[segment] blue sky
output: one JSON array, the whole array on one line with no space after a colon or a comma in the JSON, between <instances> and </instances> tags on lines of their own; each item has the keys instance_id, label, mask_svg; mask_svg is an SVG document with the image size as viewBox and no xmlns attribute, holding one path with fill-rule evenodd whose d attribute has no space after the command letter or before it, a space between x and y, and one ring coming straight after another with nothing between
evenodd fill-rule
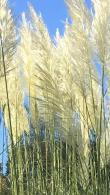
<instances>
[{"instance_id":1,"label":"blue sky","mask_svg":"<svg viewBox=\"0 0 110 195\"><path fill-rule=\"evenodd\" d=\"M68 11L65 3L64 0L29 0L31 1L23 0L9 0L9 2L14 11L15 16L19 17L21 12L26 11L27 9L27 3L29 2L33 5L35 9L38 13L41 12L46 25L47 25L49 31L51 36L53 37L55 34L57 28L59 28L60 33L63 34L64 30L64 22L68 16ZM90 6L90 0L85 0L88 6L89 8Z\"/></svg>"},{"instance_id":2,"label":"blue sky","mask_svg":"<svg viewBox=\"0 0 110 195\"><path fill-rule=\"evenodd\" d=\"M13 8L15 15L15 16L19 16L22 11L28 11L27 8L27 3L29 2L34 6L35 10L39 13L41 12L46 25L47 25L49 31L51 36L53 36L55 33L57 28L59 28L61 33L63 33L64 29L64 22L68 15L68 13L66 5L64 2L64 0L33 0L29 1L25 0L9 0L10 3L12 8Z\"/></svg>"}]
</instances>

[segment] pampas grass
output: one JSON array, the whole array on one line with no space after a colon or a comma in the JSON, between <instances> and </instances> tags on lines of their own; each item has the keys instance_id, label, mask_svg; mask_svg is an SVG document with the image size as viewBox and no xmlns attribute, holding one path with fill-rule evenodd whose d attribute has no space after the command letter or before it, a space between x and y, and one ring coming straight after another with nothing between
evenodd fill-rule
<instances>
[{"instance_id":1,"label":"pampas grass","mask_svg":"<svg viewBox=\"0 0 110 195\"><path fill-rule=\"evenodd\" d=\"M109 172L110 161L109 144L109 130L110 126L109 117L109 39L109 5L108 1L93 0L91 10L88 10L85 3L81 0L66 0L67 7L71 18L71 23L65 21L65 29L63 37L57 29L55 40L51 39L47 28L43 21L42 16L37 14L32 6L29 4L29 15L23 13L20 28L16 29L11 11L6 0L0 0L0 107L3 113L4 121L8 136L6 143L9 157L8 162L8 172L9 186L4 187L13 195L20 195L53 194L57 195L70 194L88 194L109 194L110 173Z\"/></svg>"}]
</instances>

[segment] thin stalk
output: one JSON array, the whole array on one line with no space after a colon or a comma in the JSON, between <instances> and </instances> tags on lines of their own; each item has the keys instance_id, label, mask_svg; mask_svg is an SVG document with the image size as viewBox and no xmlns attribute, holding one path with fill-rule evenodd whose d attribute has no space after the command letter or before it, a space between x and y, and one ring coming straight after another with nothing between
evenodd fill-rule
<instances>
[{"instance_id":1,"label":"thin stalk","mask_svg":"<svg viewBox=\"0 0 110 195\"><path fill-rule=\"evenodd\" d=\"M15 182L13 181L15 183L14 187L15 195L19 194L18 193L17 180L16 166L15 155L15 151L13 147L14 145L13 137L12 128L11 119L10 104L9 98L8 87L7 77L6 72L6 68L5 57L3 44L1 32L0 34L0 41L1 47L2 61L4 73L5 84L6 92L7 102L8 112L9 120L10 132L10 136L11 140L10 138L11 144L11 151L12 159L14 168L13 172L14 171L13 177L15 180Z\"/></svg>"},{"instance_id":2,"label":"thin stalk","mask_svg":"<svg viewBox=\"0 0 110 195\"><path fill-rule=\"evenodd\" d=\"M104 64L103 62L102 69L102 85L100 86L102 86L101 101L100 117L99 131L98 140L98 168L97 166L98 170L98 176L97 174L98 181L97 179L98 183L98 195L100 194L100 178L101 180L100 176L101 178L100 171L100 162L101 158L99 157L101 157L100 152L101 136L102 130L102 124L103 116L102 118L103 112L104 104L103 106L104 100L104 79L105 75Z\"/></svg>"}]
</instances>

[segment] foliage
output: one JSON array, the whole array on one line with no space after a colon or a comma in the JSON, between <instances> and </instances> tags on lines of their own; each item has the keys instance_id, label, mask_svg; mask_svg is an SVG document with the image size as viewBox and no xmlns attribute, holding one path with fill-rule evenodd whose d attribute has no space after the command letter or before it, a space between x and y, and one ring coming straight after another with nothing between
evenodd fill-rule
<instances>
[{"instance_id":1,"label":"foliage","mask_svg":"<svg viewBox=\"0 0 110 195\"><path fill-rule=\"evenodd\" d=\"M10 9L6 0L0 0L0 109L2 110L5 123L3 128L3 132L8 131L8 139L6 139L6 147L8 151L9 158L8 167L8 176L10 183L8 190L13 195L24 195L53 194L57 195L64 194L71 195L88 194L109 194L110 176L109 168L110 164L109 134L110 126L109 116L110 112L109 106L110 102L110 90L109 86L110 78L109 56L110 17L110 13L109 0L92 0L92 6L90 11L83 0L65 0L71 17L71 23L65 21L65 31L63 37L57 30L55 40L51 39L47 28L43 21L42 16L37 14L30 4L28 16L23 12L21 26L17 29Z\"/></svg>"}]
</instances>

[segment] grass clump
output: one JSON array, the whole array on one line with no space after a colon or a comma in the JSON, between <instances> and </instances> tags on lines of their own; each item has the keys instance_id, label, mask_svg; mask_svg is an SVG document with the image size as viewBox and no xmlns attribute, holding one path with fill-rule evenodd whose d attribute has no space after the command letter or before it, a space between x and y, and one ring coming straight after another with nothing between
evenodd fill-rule
<instances>
[{"instance_id":1,"label":"grass clump","mask_svg":"<svg viewBox=\"0 0 110 195\"><path fill-rule=\"evenodd\" d=\"M10 9L6 0L0 0L0 107L4 121L3 134L3 142L2 163L4 166L4 151L6 150L8 154L8 168L7 176L3 176L3 167L0 182L0 193L7 193L13 195L39 195L43 194L50 195L90 195L110 194L110 174L109 170L110 166L109 139L109 131L110 127L109 116L110 112L109 107L110 100L109 85L110 70L109 63L109 46L110 26L109 21L110 15L109 0L101 1L92 0L91 10L87 8L86 3L81 0L66 0L67 5L71 19L71 23L65 21L65 31L62 37L57 30L54 42L50 37L46 26L43 21L42 16L37 14L30 4L28 17L24 12L22 16L21 26L17 29Z\"/></svg>"}]
</instances>

